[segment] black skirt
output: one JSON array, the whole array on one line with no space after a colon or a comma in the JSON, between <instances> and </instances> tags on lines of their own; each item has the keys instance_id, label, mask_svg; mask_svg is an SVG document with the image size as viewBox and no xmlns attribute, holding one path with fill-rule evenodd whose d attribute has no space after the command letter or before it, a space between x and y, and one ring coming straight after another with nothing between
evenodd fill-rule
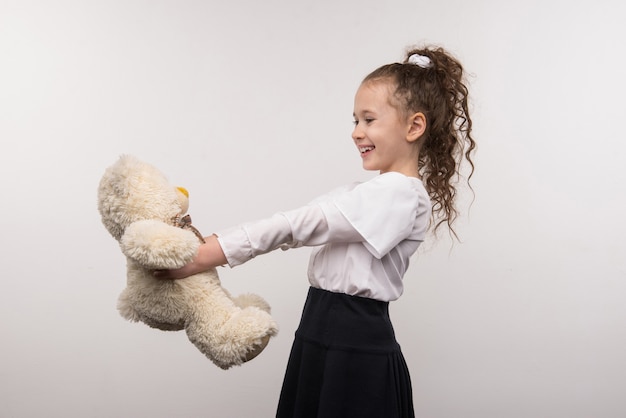
<instances>
[{"instance_id":1,"label":"black skirt","mask_svg":"<svg viewBox=\"0 0 626 418\"><path fill-rule=\"evenodd\" d=\"M310 287L301 321L296 333L284 380L277 412L277 418L405 418L414 417L410 376L399 345L396 340L388 312L388 302L330 292Z\"/></svg>"}]
</instances>

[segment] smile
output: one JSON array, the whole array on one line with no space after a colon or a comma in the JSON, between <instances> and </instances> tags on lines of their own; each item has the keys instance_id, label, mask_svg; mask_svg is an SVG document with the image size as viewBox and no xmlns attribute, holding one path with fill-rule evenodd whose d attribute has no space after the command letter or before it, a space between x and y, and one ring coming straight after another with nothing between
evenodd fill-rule
<instances>
[{"instance_id":1,"label":"smile","mask_svg":"<svg viewBox=\"0 0 626 418\"><path fill-rule=\"evenodd\" d=\"M364 154L370 151L374 150L375 147L373 146L362 146L364 147L359 147L359 152L360 150L361 154Z\"/></svg>"}]
</instances>

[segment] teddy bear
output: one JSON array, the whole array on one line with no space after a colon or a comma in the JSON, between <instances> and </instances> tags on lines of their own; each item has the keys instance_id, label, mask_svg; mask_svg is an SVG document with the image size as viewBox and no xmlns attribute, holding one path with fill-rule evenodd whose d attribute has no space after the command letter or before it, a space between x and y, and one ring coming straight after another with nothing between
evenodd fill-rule
<instances>
[{"instance_id":1,"label":"teddy bear","mask_svg":"<svg viewBox=\"0 0 626 418\"><path fill-rule=\"evenodd\" d=\"M188 213L189 195L186 189L174 186L157 168L130 155L122 155L116 162L105 170L98 187L98 209L105 228L118 242L127 262L127 283L118 300L118 309L122 317L133 322L140 321L153 328L171 331L184 329L190 341L217 366L223 369L242 364L254 358L264 350L271 338L277 334L278 328L270 313L270 305L257 294L243 294L235 298L222 286L216 268L179 280L164 280L153 277L154 270L179 268L191 261L197 253L204 237L192 224Z\"/></svg>"}]
</instances>

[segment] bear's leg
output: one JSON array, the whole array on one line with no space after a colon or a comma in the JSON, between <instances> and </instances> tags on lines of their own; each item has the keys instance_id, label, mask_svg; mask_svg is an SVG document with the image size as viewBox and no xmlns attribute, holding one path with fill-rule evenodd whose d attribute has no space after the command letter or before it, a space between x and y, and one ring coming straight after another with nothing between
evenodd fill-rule
<instances>
[{"instance_id":1,"label":"bear's leg","mask_svg":"<svg viewBox=\"0 0 626 418\"><path fill-rule=\"evenodd\" d=\"M189 339L194 345L220 368L227 369L235 365L239 365L256 357L267 345L271 336L277 335L278 329L276 323L268 313L256 307L248 307L241 309L233 304L231 309L213 307L209 309L204 309L195 310L193 314L194 319L189 322L186 329Z\"/></svg>"},{"instance_id":2,"label":"bear's leg","mask_svg":"<svg viewBox=\"0 0 626 418\"><path fill-rule=\"evenodd\" d=\"M269 304L261 297L255 294L247 293L249 294L243 294L233 299L234 302L238 307L243 308L250 306L258 307L260 309L268 313L271 313L271 309Z\"/></svg>"}]
</instances>

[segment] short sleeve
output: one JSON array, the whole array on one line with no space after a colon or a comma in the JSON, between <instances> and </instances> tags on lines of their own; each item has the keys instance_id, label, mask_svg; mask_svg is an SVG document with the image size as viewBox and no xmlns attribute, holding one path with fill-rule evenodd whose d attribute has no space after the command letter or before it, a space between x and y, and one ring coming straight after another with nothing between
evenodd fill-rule
<instances>
[{"instance_id":1,"label":"short sleeve","mask_svg":"<svg viewBox=\"0 0 626 418\"><path fill-rule=\"evenodd\" d=\"M394 247L410 235L416 221L420 193L416 188L410 178L400 173L391 172L382 174L369 181L359 184L351 190L334 197L333 202L336 207L365 240L364 245L376 258L381 258L385 255Z\"/></svg>"}]
</instances>

